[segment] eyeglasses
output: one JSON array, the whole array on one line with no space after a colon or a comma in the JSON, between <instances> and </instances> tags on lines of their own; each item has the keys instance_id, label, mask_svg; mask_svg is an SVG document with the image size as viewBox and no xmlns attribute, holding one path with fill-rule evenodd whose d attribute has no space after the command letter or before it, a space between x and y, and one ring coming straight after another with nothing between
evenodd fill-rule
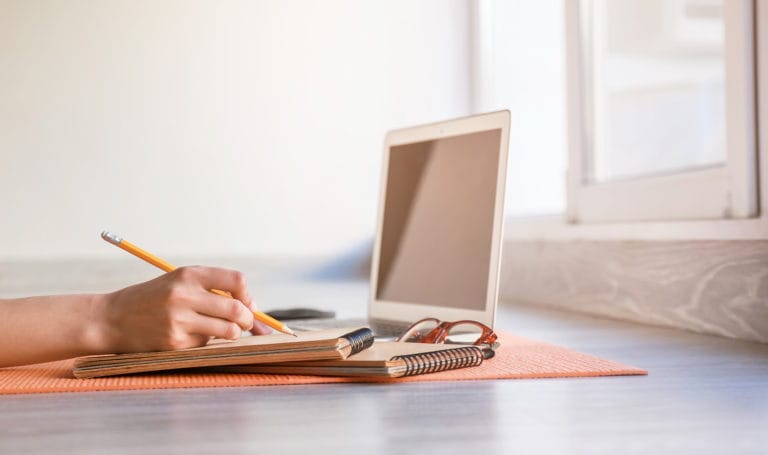
<instances>
[{"instance_id":1,"label":"eyeglasses","mask_svg":"<svg viewBox=\"0 0 768 455\"><path fill-rule=\"evenodd\" d=\"M410 342L440 344L457 344L486 345L492 348L498 337L491 328L477 321L469 320L463 320L451 322L441 321L435 318L426 318L412 324L398 339L399 342Z\"/></svg>"}]
</instances>

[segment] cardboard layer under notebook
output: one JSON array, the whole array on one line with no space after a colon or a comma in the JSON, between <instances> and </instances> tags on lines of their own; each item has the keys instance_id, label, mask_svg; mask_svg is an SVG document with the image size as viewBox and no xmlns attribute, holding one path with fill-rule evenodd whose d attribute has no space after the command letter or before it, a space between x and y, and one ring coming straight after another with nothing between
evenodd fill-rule
<instances>
[{"instance_id":1,"label":"cardboard layer under notebook","mask_svg":"<svg viewBox=\"0 0 768 455\"><path fill-rule=\"evenodd\" d=\"M293 375L208 373L183 371L85 379L77 379L72 375L73 359L63 361L0 369L0 394L13 394L157 389L216 387L230 387L359 382L408 382L507 379L556 378L630 375L646 375L645 370L582 353L562 347L500 332L501 345L494 358L484 361L480 366L422 375L399 379L308 376Z\"/></svg>"}]
</instances>

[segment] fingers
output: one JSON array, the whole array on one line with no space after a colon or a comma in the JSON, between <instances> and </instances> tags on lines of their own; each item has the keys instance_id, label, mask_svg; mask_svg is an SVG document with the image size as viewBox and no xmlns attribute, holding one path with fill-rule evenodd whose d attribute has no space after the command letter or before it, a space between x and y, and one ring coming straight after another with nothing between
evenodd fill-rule
<instances>
[{"instance_id":1,"label":"fingers","mask_svg":"<svg viewBox=\"0 0 768 455\"><path fill-rule=\"evenodd\" d=\"M174 273L178 273L182 280L186 279L190 279L199 283L203 289L208 290L214 289L229 292L234 299L238 300L252 310L255 310L245 277L242 272L220 268L194 266L192 267L184 267L177 269Z\"/></svg>"},{"instance_id":2,"label":"fingers","mask_svg":"<svg viewBox=\"0 0 768 455\"><path fill-rule=\"evenodd\" d=\"M188 332L202 335L231 340L236 340L241 336L243 329L236 323L221 319L202 315L198 315L195 319L189 322Z\"/></svg>"},{"instance_id":3,"label":"fingers","mask_svg":"<svg viewBox=\"0 0 768 455\"><path fill-rule=\"evenodd\" d=\"M234 323L243 330L250 330L254 323L254 319L252 311L241 302L237 300L220 296L212 293L207 293L202 295L191 303L191 308L198 314L222 320L226 322Z\"/></svg>"},{"instance_id":4,"label":"fingers","mask_svg":"<svg viewBox=\"0 0 768 455\"><path fill-rule=\"evenodd\" d=\"M205 335L229 339L240 336L242 331L249 330L255 334L264 334L271 333L271 329L259 323L254 321L253 313L256 309L251 297L244 275L237 271L219 268L196 266L179 268L172 272L174 281L185 283L186 305L200 316L199 320L208 322L195 322L195 329L188 328L189 333L198 333ZM225 291L230 293L231 297L222 296L220 292L211 292L211 290Z\"/></svg>"},{"instance_id":5,"label":"fingers","mask_svg":"<svg viewBox=\"0 0 768 455\"><path fill-rule=\"evenodd\" d=\"M273 333L273 329L269 327L265 324L259 321L255 320L253 326L250 330L251 333L255 335L265 335Z\"/></svg>"}]
</instances>

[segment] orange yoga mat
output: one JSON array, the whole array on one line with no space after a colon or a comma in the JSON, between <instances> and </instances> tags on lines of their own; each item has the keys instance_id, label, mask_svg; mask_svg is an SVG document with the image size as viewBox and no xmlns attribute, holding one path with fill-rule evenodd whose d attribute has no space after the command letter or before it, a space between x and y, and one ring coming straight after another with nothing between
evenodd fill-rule
<instances>
[{"instance_id":1,"label":"orange yoga mat","mask_svg":"<svg viewBox=\"0 0 768 455\"><path fill-rule=\"evenodd\" d=\"M624 375L646 375L646 371L565 348L512 335L501 332L500 337L501 345L494 358L484 361L481 366L397 379L324 377L314 376L258 374L236 374L189 372L183 371L88 379L75 379L71 373L74 360L69 360L10 368L0 368L0 394L16 394L155 389L215 387L229 387L358 382L387 382L443 381L508 379L587 377Z\"/></svg>"}]
</instances>

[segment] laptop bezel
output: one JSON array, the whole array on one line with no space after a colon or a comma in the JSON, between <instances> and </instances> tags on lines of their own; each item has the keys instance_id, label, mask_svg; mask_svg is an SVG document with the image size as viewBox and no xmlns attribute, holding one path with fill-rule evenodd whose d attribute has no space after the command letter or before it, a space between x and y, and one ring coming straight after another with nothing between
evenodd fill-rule
<instances>
[{"instance_id":1,"label":"laptop bezel","mask_svg":"<svg viewBox=\"0 0 768 455\"><path fill-rule=\"evenodd\" d=\"M509 138L510 112L505 110L388 131L385 137L375 241L372 255L368 312L369 319L393 321L412 322L427 317L433 317L443 320L453 320L470 319L479 321L493 327L498 302L501 250L503 237L504 199ZM483 310L474 310L463 308L452 308L377 299L379 263L389 167L390 150L395 146L427 141L497 129L501 130L498 153L499 163L497 174L492 237L486 298Z\"/></svg>"}]
</instances>

